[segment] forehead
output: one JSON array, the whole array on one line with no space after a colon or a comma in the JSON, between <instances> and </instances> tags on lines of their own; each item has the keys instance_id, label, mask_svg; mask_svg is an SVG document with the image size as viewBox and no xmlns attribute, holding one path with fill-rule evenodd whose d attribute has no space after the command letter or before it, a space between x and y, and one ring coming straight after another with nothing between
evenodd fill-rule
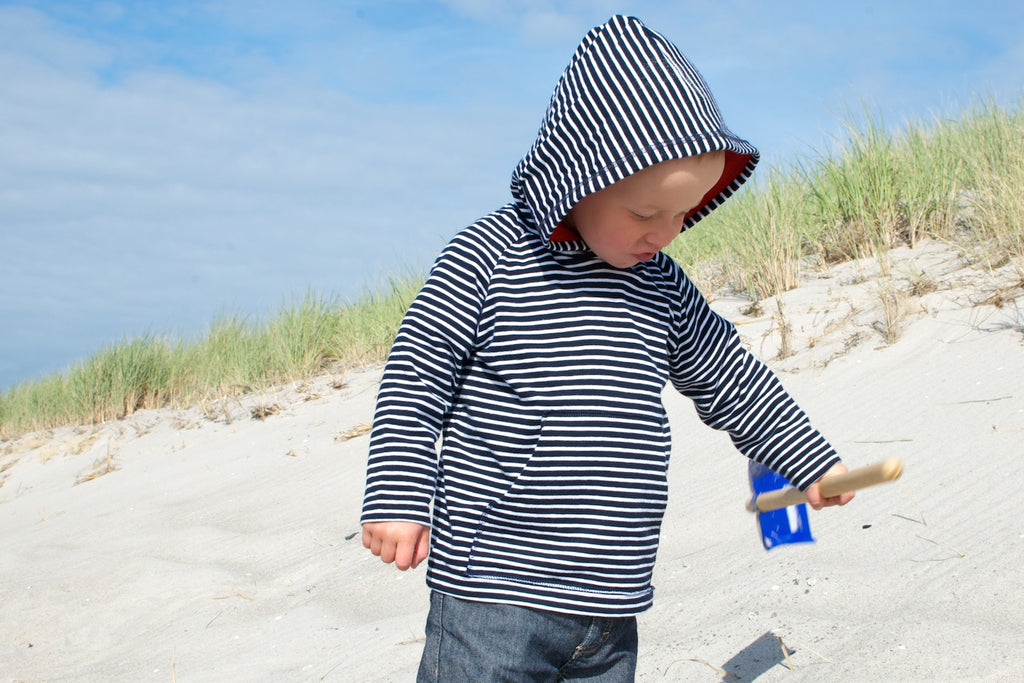
<instances>
[{"instance_id":1,"label":"forehead","mask_svg":"<svg viewBox=\"0 0 1024 683\"><path fill-rule=\"evenodd\" d=\"M612 185L598 193L605 192L627 198L659 200L664 201L678 195L681 200L689 200L695 192L698 200L713 186L722 174L724 167L724 153L716 152L697 156L665 161L648 167Z\"/></svg>"}]
</instances>

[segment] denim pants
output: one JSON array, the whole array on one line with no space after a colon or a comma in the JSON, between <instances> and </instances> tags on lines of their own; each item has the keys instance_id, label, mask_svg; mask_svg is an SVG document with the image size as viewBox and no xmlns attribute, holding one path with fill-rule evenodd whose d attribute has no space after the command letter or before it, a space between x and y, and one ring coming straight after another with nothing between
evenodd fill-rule
<instances>
[{"instance_id":1,"label":"denim pants","mask_svg":"<svg viewBox=\"0 0 1024 683\"><path fill-rule=\"evenodd\" d=\"M592 683L625 683L634 681L637 652L636 617L603 618L558 613L510 605L466 601L435 592L431 594L424 650L416 682L462 683L469 681L484 683L503 681L516 682L586 681Z\"/></svg>"}]
</instances>

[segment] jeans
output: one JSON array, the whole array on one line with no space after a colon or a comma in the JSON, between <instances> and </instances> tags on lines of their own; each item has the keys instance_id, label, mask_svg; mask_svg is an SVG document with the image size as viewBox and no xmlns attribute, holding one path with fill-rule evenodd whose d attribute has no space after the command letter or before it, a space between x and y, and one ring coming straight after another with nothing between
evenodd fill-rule
<instances>
[{"instance_id":1,"label":"jeans","mask_svg":"<svg viewBox=\"0 0 1024 683\"><path fill-rule=\"evenodd\" d=\"M464 683L468 682L586 681L592 683L624 683L634 681L637 653L636 617L605 618L565 614L504 604L465 601L436 592L431 594L424 650L416 682Z\"/></svg>"}]
</instances>

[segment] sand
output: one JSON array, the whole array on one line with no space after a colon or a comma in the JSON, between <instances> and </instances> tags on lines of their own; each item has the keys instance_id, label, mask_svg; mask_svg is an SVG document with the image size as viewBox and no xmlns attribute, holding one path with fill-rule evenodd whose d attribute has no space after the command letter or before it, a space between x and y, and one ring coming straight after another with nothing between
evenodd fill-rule
<instances>
[{"instance_id":1,"label":"sand","mask_svg":"<svg viewBox=\"0 0 1024 683\"><path fill-rule=\"evenodd\" d=\"M900 481L864 490L847 507L810 513L816 542L763 550L753 516L743 507L749 494L744 461L724 436L700 424L687 400L666 391L674 435L670 503L655 577L656 605L641 617L639 681L1024 681L1024 521L1019 500L1024 478L1024 299L1019 275L1010 269L993 273L966 262L952 249L931 242L913 250L896 250L887 274L871 259L805 277L804 286L783 296L790 354L784 359L774 299L755 312L742 300L719 296L712 305L734 320L749 346L770 364L851 467L900 456L906 471ZM362 547L358 525L369 424L381 368L370 367L238 399L182 410L141 411L115 423L34 433L0 445L0 681L412 681L421 649L427 597L422 568L404 573L383 564ZM902 293L886 317L885 294L893 285Z\"/></svg>"}]
</instances>

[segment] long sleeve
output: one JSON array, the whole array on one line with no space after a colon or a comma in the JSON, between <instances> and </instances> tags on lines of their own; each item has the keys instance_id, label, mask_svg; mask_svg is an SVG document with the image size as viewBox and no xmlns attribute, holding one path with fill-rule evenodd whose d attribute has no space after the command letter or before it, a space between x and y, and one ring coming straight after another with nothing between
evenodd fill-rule
<instances>
[{"instance_id":1,"label":"long sleeve","mask_svg":"<svg viewBox=\"0 0 1024 683\"><path fill-rule=\"evenodd\" d=\"M472 350L481 303L486 292L488 249L473 238L475 233L467 232L456 237L438 257L423 287L404 318L386 364L379 391L370 443L362 521L408 521L430 525L430 501L434 493L437 465L436 445L459 384L465 363Z\"/></svg>"},{"instance_id":2,"label":"long sleeve","mask_svg":"<svg viewBox=\"0 0 1024 683\"><path fill-rule=\"evenodd\" d=\"M824 436L813 427L805 413L785 390L774 373L742 346L734 327L710 308L691 282L684 276L682 281L683 301L681 332L670 352L672 365L671 376L674 387L692 400L701 419L711 427L728 433L737 449L746 456L787 477L795 486L804 489L824 474L839 458Z\"/></svg>"}]
</instances>

